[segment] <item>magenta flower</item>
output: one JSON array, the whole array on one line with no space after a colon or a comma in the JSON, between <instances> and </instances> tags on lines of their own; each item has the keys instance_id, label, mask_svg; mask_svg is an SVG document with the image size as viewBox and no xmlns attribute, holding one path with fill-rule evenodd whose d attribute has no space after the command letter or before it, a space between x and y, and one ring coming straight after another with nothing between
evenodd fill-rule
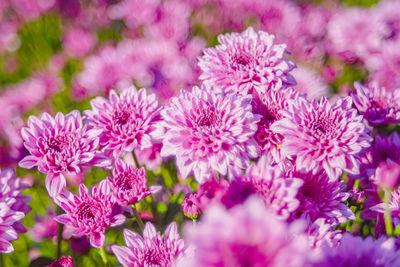
<instances>
[{"instance_id":1,"label":"magenta flower","mask_svg":"<svg viewBox=\"0 0 400 267\"><path fill-rule=\"evenodd\" d=\"M29 235L31 239L37 242L41 242L45 240L46 239L51 239L56 237L57 235L58 228L58 224L55 220L56 214L52 211L50 209L45 217L41 217L35 216L35 224L31 227L29 229Z\"/></svg>"},{"instance_id":2,"label":"magenta flower","mask_svg":"<svg viewBox=\"0 0 400 267\"><path fill-rule=\"evenodd\" d=\"M281 152L280 148L283 142L284 136L277 132L273 131L270 127L273 123L283 118L281 111L287 109L289 99L296 99L298 96L293 89L284 89L282 88L278 90L271 90L261 93L253 94L252 107L253 114L258 114L262 116L260 121L257 123L258 127L255 138L262 151L267 157L269 162L274 163L283 164L286 158Z\"/></svg>"},{"instance_id":3,"label":"magenta flower","mask_svg":"<svg viewBox=\"0 0 400 267\"><path fill-rule=\"evenodd\" d=\"M340 99L332 106L324 96L319 103L315 100L310 102L303 98L299 97L296 101L291 101L288 110L283 110L284 118L271 125L272 130L285 136L281 149L284 156L296 156L295 169L306 172L312 171L315 173L321 169L325 170L331 180L336 180L344 170L350 173L359 173L358 164L355 157L362 149L368 147L371 138L368 134L362 121L362 117L357 115L357 111L351 107L352 102L350 97Z\"/></svg>"},{"instance_id":4,"label":"magenta flower","mask_svg":"<svg viewBox=\"0 0 400 267\"><path fill-rule=\"evenodd\" d=\"M71 256L62 256L60 259L56 260L49 265L48 267L74 267L73 261Z\"/></svg>"},{"instance_id":5,"label":"magenta flower","mask_svg":"<svg viewBox=\"0 0 400 267\"><path fill-rule=\"evenodd\" d=\"M0 253L10 253L15 250L10 242L18 239L18 233L22 233L26 232L26 229L20 220L32 209L25 203L30 201L31 197L22 195L20 191L28 187L21 183L20 179L15 176L14 170L10 169L5 169L0 172Z\"/></svg>"},{"instance_id":6,"label":"magenta flower","mask_svg":"<svg viewBox=\"0 0 400 267\"><path fill-rule=\"evenodd\" d=\"M260 197L271 211L273 211L276 216L282 219L286 219L299 207L299 201L296 197L299 188L302 186L303 182L301 179L293 178L286 178L277 165L272 166L264 155L256 164L249 167L244 176L236 177L231 183L225 195L222 200L225 205L229 208L235 205L243 203L249 196L254 194Z\"/></svg>"},{"instance_id":7,"label":"magenta flower","mask_svg":"<svg viewBox=\"0 0 400 267\"><path fill-rule=\"evenodd\" d=\"M311 172L307 173L295 172L287 176L301 178L304 182L298 192L297 198L300 203L295 217L305 218L310 223L314 222L318 219L323 219L325 223L332 225L337 225L345 222L348 220L355 220L356 218L354 214L345 202L352 194L343 192L345 185L340 181L331 181L325 172L322 170L315 174Z\"/></svg>"},{"instance_id":8,"label":"magenta flower","mask_svg":"<svg viewBox=\"0 0 400 267\"><path fill-rule=\"evenodd\" d=\"M359 83L354 84L356 91L352 96L355 105L359 111L370 124L374 126L378 126L385 125L393 123L400 123L400 88L392 91L387 90L385 87L379 87L377 83L373 83L366 87L365 87Z\"/></svg>"},{"instance_id":9,"label":"magenta flower","mask_svg":"<svg viewBox=\"0 0 400 267\"><path fill-rule=\"evenodd\" d=\"M115 91L110 91L109 99L98 97L91 101L92 110L88 110L84 112L84 118L89 127L101 132L99 144L100 150L104 151L107 155L117 158L128 152L132 152L136 148L146 148L152 146L152 141L151 134L154 129L154 124L159 118L159 113L160 109L154 94L147 95L146 90L143 88L138 91L135 87L130 87L123 90L119 98Z\"/></svg>"},{"instance_id":10,"label":"magenta flower","mask_svg":"<svg viewBox=\"0 0 400 267\"><path fill-rule=\"evenodd\" d=\"M164 120L160 122L156 136L164 141L160 156L176 156L176 163L179 171L184 179L193 172L196 179L201 182L210 177L215 170L223 175L245 168L249 165L249 159L258 156L257 145L253 137L257 128L257 123L260 115L254 115L251 111L251 97L244 97L233 95L224 95L213 92L212 88L204 86L200 87L193 87L192 92L182 91L179 97L175 97L170 100L170 106L165 108L161 113Z\"/></svg>"},{"instance_id":11,"label":"magenta flower","mask_svg":"<svg viewBox=\"0 0 400 267\"><path fill-rule=\"evenodd\" d=\"M220 206L216 205L207 210L201 219L199 224L193 225L187 224L184 230L186 240L189 246L193 246L193 255L186 257L179 262L178 266L204 267L213 266L304 266L308 256L308 249L307 240L302 236L300 227L290 227L283 221L275 219L263 203L256 199L252 198L247 201L244 205L237 206L227 211Z\"/></svg>"},{"instance_id":12,"label":"magenta flower","mask_svg":"<svg viewBox=\"0 0 400 267\"><path fill-rule=\"evenodd\" d=\"M57 113L54 119L47 113L43 113L40 118L31 115L28 120L28 127L22 128L21 133L24 140L24 146L31 153L19 162L19 166L23 168L30 169L36 166L40 172L48 174L46 178L46 187L50 195L53 196L61 190L59 189L66 185L65 177L61 174L68 174L73 175L81 173L84 166L97 166L104 167L109 165L110 161L101 153L96 150L99 141L97 130L88 130L87 127L82 125L82 120L79 111L73 111L65 116L61 113Z\"/></svg>"},{"instance_id":13,"label":"magenta flower","mask_svg":"<svg viewBox=\"0 0 400 267\"><path fill-rule=\"evenodd\" d=\"M272 85L277 83L287 86L296 84L295 80L289 73L296 65L284 57L284 53L288 53L284 44L274 44L274 36L262 31L256 32L250 27L242 33L232 33L218 36L219 45L214 48L208 48L204 50L204 55L199 58L199 66L203 72L199 77L206 85L220 87L225 93L234 92L244 95L253 92L253 90L263 92Z\"/></svg>"},{"instance_id":14,"label":"magenta flower","mask_svg":"<svg viewBox=\"0 0 400 267\"><path fill-rule=\"evenodd\" d=\"M147 189L147 183L146 172L143 167L135 170L134 166L126 163L122 159L118 159L115 163L115 167L112 173L112 178L108 177L111 184L111 188L116 199L118 203L122 206L128 206L134 204L138 202L144 198L161 190L161 186L152 186Z\"/></svg>"},{"instance_id":15,"label":"magenta flower","mask_svg":"<svg viewBox=\"0 0 400 267\"><path fill-rule=\"evenodd\" d=\"M94 247L102 247L105 242L105 234L106 228L120 225L125 222L125 217L121 214L113 214L113 209L114 203L112 200L113 196L110 193L110 185L108 180L102 180L99 185L93 187L90 193L84 184L80 185L79 190L80 196L77 196L65 191L57 197L57 204L64 209L66 213L56 217L56 220L60 223L70 225L76 229L72 233L73 235L80 236L85 235L90 236L90 244Z\"/></svg>"},{"instance_id":16,"label":"magenta flower","mask_svg":"<svg viewBox=\"0 0 400 267\"><path fill-rule=\"evenodd\" d=\"M189 193L191 194L186 195L181 207L184 214L186 216L192 219L196 219L202 211L201 207L200 206L200 200L198 195L194 193Z\"/></svg>"},{"instance_id":17,"label":"magenta flower","mask_svg":"<svg viewBox=\"0 0 400 267\"><path fill-rule=\"evenodd\" d=\"M123 266L161 266L170 267L175 266L175 261L184 255L186 249L184 243L183 239L180 238L176 223L172 222L166 229L163 237L159 234L151 223L147 223L143 231L143 237L132 231L127 229L124 230L124 237L127 247L114 245L111 248L117 259Z\"/></svg>"},{"instance_id":18,"label":"magenta flower","mask_svg":"<svg viewBox=\"0 0 400 267\"><path fill-rule=\"evenodd\" d=\"M400 266L400 256L396 249L394 239L379 238L375 242L371 236L364 239L360 237L353 236L349 233L345 233L340 241L340 245L335 248L329 247L324 247L322 260L317 262L311 266L320 267L348 267L371 266L377 267L394 266Z\"/></svg>"}]
</instances>

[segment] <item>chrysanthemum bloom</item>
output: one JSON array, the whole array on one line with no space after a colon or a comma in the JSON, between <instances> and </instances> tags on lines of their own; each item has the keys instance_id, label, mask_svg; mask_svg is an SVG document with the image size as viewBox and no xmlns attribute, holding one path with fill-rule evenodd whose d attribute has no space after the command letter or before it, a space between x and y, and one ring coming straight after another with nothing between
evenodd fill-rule
<instances>
[{"instance_id":1,"label":"chrysanthemum bloom","mask_svg":"<svg viewBox=\"0 0 400 267\"><path fill-rule=\"evenodd\" d=\"M147 183L146 172L143 167L135 170L134 166L127 163L120 159L115 162L115 167L112 173L112 178L108 178L112 186L111 187L114 195L118 203L122 206L128 206L134 204L138 202L142 199L161 190L161 186L152 186L147 189Z\"/></svg>"},{"instance_id":2,"label":"chrysanthemum bloom","mask_svg":"<svg viewBox=\"0 0 400 267\"><path fill-rule=\"evenodd\" d=\"M400 184L400 162L395 162L389 159L387 161L383 162L380 163L377 168L375 174L375 179L376 183L382 187L390 189L394 189L398 187Z\"/></svg>"},{"instance_id":3,"label":"chrysanthemum bloom","mask_svg":"<svg viewBox=\"0 0 400 267\"><path fill-rule=\"evenodd\" d=\"M55 220L56 214L52 211L50 209L45 217L41 217L35 216L35 224L31 227L29 229L29 235L31 239L37 242L41 242L45 240L46 239L52 239L56 237L57 235L58 228L58 224Z\"/></svg>"},{"instance_id":4,"label":"chrysanthemum bloom","mask_svg":"<svg viewBox=\"0 0 400 267\"><path fill-rule=\"evenodd\" d=\"M270 127L274 122L283 118L281 111L287 109L289 99L294 99L299 97L293 89L285 89L281 88L278 90L269 90L266 92L253 94L252 107L253 114L258 114L262 116L260 121L258 123L258 128L255 137L256 140L261 149L262 153L266 155L268 159L271 163L281 163L287 158L280 153L280 148L283 142L284 137L283 135L272 130Z\"/></svg>"},{"instance_id":5,"label":"chrysanthemum bloom","mask_svg":"<svg viewBox=\"0 0 400 267\"><path fill-rule=\"evenodd\" d=\"M252 93L254 89L258 91L263 92L273 84L279 82L286 86L296 84L295 80L289 73L296 65L284 57L286 50L286 45L282 44L274 44L274 36L262 31L256 32L251 27L242 33L232 33L218 36L219 45L214 48L208 48L204 50L204 55L199 58L199 66L203 72L199 77L205 84L221 88L225 93L234 92L244 95Z\"/></svg>"},{"instance_id":6,"label":"chrysanthemum bloom","mask_svg":"<svg viewBox=\"0 0 400 267\"><path fill-rule=\"evenodd\" d=\"M311 266L320 267L355 267L364 266L385 267L392 266L390 267L400 266L400 258L399 252L396 252L395 241L394 239L379 238L375 242L371 236L364 239L358 236L353 236L349 233L345 233L340 241L340 245L335 248L327 246L323 248L323 255L322 260L317 262Z\"/></svg>"},{"instance_id":7,"label":"chrysanthemum bloom","mask_svg":"<svg viewBox=\"0 0 400 267\"><path fill-rule=\"evenodd\" d=\"M110 192L110 185L108 180L104 180L99 183L99 185L92 188L90 193L84 184L80 185L79 190L80 196L77 196L65 191L57 197L57 204L64 209L66 213L56 217L56 220L60 223L70 225L76 229L72 233L73 235L80 236L85 235L90 236L90 242L93 247L102 247L105 242L105 234L106 228L119 225L125 222L125 217L121 214L112 214L114 203L112 200L113 196Z\"/></svg>"},{"instance_id":8,"label":"chrysanthemum bloom","mask_svg":"<svg viewBox=\"0 0 400 267\"><path fill-rule=\"evenodd\" d=\"M10 253L14 251L14 249L10 242L18 239L18 233L22 233L26 232L26 229L22 223L21 220L31 209L26 203L31 200L31 196L25 196L21 194L21 191L29 186L21 183L21 180L15 176L14 170L10 169L5 169L0 172L0 253Z\"/></svg>"},{"instance_id":9,"label":"chrysanthemum bloom","mask_svg":"<svg viewBox=\"0 0 400 267\"><path fill-rule=\"evenodd\" d=\"M256 164L249 167L244 176L236 177L231 183L225 195L222 200L225 205L229 208L235 205L243 203L249 196L254 194L258 196L263 200L267 207L271 209L279 218L286 219L299 207L299 201L296 197L299 189L303 183L302 179L292 178L285 178L285 175L281 171L278 166L271 166L270 163L264 155Z\"/></svg>"},{"instance_id":10,"label":"chrysanthemum bloom","mask_svg":"<svg viewBox=\"0 0 400 267\"><path fill-rule=\"evenodd\" d=\"M111 248L117 259L123 266L161 266L170 267L175 266L175 261L184 255L186 249L184 243L183 239L181 239L178 232L176 223L172 222L166 229L163 237L157 232L155 228L151 223L147 223L143 231L143 237L132 231L127 229L124 230L124 237L127 247L114 245Z\"/></svg>"},{"instance_id":11,"label":"chrysanthemum bloom","mask_svg":"<svg viewBox=\"0 0 400 267\"><path fill-rule=\"evenodd\" d=\"M227 211L220 206L214 206L207 210L197 225L188 225L184 228L185 236L188 245L193 246L194 252L192 257L188 257L179 262L178 266L204 267L215 266L304 266L308 255L307 251L308 249L307 240L302 236L300 227L289 227L284 221L280 221L274 218L262 202L257 199L251 198L243 205L237 206Z\"/></svg>"},{"instance_id":12,"label":"chrysanthemum bloom","mask_svg":"<svg viewBox=\"0 0 400 267\"><path fill-rule=\"evenodd\" d=\"M62 256L60 259L56 260L49 265L48 267L74 267L73 261L71 256Z\"/></svg>"},{"instance_id":13,"label":"chrysanthemum bloom","mask_svg":"<svg viewBox=\"0 0 400 267\"><path fill-rule=\"evenodd\" d=\"M281 149L283 154L287 156L296 156L296 169L305 172L313 171L315 173L323 168L331 180L336 180L343 171L351 173L359 173L358 164L355 157L362 149L368 147L371 138L368 134L362 121L362 116L357 115L357 110L351 107L352 102L350 97L340 99L332 106L324 96L319 103L315 99L311 102L299 97L288 106L288 110L283 110L284 118L271 125L272 130L285 136Z\"/></svg>"},{"instance_id":14,"label":"chrysanthemum bloom","mask_svg":"<svg viewBox=\"0 0 400 267\"><path fill-rule=\"evenodd\" d=\"M299 189L297 199L301 202L298 208L296 217L303 218L310 222L313 222L320 218L324 219L326 224L337 225L345 222L350 219L355 220L356 219L354 214L351 210L344 202L352 195L349 193L343 192L345 185L340 181L330 181L330 179L325 172L322 170L315 174L311 172L307 173L295 172L288 177L295 177L303 179L303 184Z\"/></svg>"},{"instance_id":15,"label":"chrysanthemum bloom","mask_svg":"<svg viewBox=\"0 0 400 267\"><path fill-rule=\"evenodd\" d=\"M227 180L223 179L218 180L216 176L212 176L209 178L203 183L199 185L196 192L194 193L196 196L197 201L195 202L198 204L202 211L206 210L211 203L221 201L221 200L225 194L229 184Z\"/></svg>"},{"instance_id":16,"label":"chrysanthemum bloom","mask_svg":"<svg viewBox=\"0 0 400 267\"><path fill-rule=\"evenodd\" d=\"M43 113L40 118L31 115L28 120L28 127L21 129L21 134L24 140L24 146L31 153L19 162L20 167L28 169L37 167L40 172L48 174L46 178L46 187L51 196L55 194L66 184L65 177L61 174L67 174L74 175L82 172L84 166L97 166L104 167L109 165L110 161L101 153L96 150L99 141L97 130L88 130L87 127L82 125L82 120L79 111L73 111L65 116L61 113L57 113L54 119L47 113Z\"/></svg>"},{"instance_id":17,"label":"chrysanthemum bloom","mask_svg":"<svg viewBox=\"0 0 400 267\"><path fill-rule=\"evenodd\" d=\"M192 92L182 90L179 97L175 97L170 100L170 106L165 108L161 113L164 120L160 122L156 136L163 141L161 156L176 156L177 167L183 179L193 172L195 177L199 182L203 182L206 178L216 171L223 175L248 166L250 158L254 158L258 156L257 145L253 137L257 128L257 123L260 115L254 115L251 111L251 97L242 97L231 94L226 96L214 92L212 88L203 85L201 88L193 87Z\"/></svg>"},{"instance_id":18,"label":"chrysanthemum bloom","mask_svg":"<svg viewBox=\"0 0 400 267\"><path fill-rule=\"evenodd\" d=\"M370 124L374 126L378 126L385 125L393 123L400 123L400 88L392 91L387 90L385 87L379 87L377 83L373 83L366 87L357 82L354 86L356 90L352 96L355 105L359 111Z\"/></svg>"},{"instance_id":19,"label":"chrysanthemum bloom","mask_svg":"<svg viewBox=\"0 0 400 267\"><path fill-rule=\"evenodd\" d=\"M98 97L91 101L92 110L84 111L84 118L86 123L95 130L100 131L100 139L99 143L100 149L110 156L117 158L127 152L131 152L136 148L146 148L152 146L152 139L150 135L154 129L154 124L159 118L159 114L160 108L154 94L147 95L146 90L143 88L138 91L134 86L125 89L121 92L120 97L112 90L109 95L109 99Z\"/></svg>"}]
</instances>

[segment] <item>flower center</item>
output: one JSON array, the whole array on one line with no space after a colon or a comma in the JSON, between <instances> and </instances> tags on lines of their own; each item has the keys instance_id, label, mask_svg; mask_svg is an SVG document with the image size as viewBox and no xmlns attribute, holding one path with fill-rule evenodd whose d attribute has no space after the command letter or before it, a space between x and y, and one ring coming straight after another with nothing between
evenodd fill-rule
<instances>
[{"instance_id":1,"label":"flower center","mask_svg":"<svg viewBox=\"0 0 400 267\"><path fill-rule=\"evenodd\" d=\"M113 120L116 124L121 125L123 125L129 122L130 117L130 113L128 111L124 110L118 110L114 112L113 116Z\"/></svg>"},{"instance_id":2,"label":"flower center","mask_svg":"<svg viewBox=\"0 0 400 267\"><path fill-rule=\"evenodd\" d=\"M73 134L69 133L61 136L57 136L52 138L48 141L48 146L51 151L56 152L61 152L63 151L72 144L74 144L76 138L75 138Z\"/></svg>"},{"instance_id":3,"label":"flower center","mask_svg":"<svg viewBox=\"0 0 400 267\"><path fill-rule=\"evenodd\" d=\"M334 133L335 127L335 125L333 121L329 118L324 117L320 117L320 118L313 122L312 121L311 128L316 135L316 136L320 137L325 136L330 136L333 131Z\"/></svg>"},{"instance_id":4,"label":"flower center","mask_svg":"<svg viewBox=\"0 0 400 267\"><path fill-rule=\"evenodd\" d=\"M145 253L144 258L144 262L150 265L151 266L163 266L167 263L167 259L162 255L161 251L160 251L156 249L148 249Z\"/></svg>"},{"instance_id":5,"label":"flower center","mask_svg":"<svg viewBox=\"0 0 400 267\"><path fill-rule=\"evenodd\" d=\"M242 54L235 55L232 57L231 68L235 70L241 69L250 65L253 61L253 57L250 55L246 53L240 53Z\"/></svg>"},{"instance_id":6,"label":"flower center","mask_svg":"<svg viewBox=\"0 0 400 267\"><path fill-rule=\"evenodd\" d=\"M97 218L98 213L99 215L99 211L100 209L99 204L92 202L82 202L78 207L77 212L77 216L79 221L86 224L87 223L94 222Z\"/></svg>"}]
</instances>

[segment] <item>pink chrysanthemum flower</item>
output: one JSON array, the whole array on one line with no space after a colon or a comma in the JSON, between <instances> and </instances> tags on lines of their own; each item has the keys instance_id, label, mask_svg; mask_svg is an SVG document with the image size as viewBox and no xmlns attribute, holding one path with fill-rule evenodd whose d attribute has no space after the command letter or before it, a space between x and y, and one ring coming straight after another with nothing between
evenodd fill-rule
<instances>
[{"instance_id":1,"label":"pink chrysanthemum flower","mask_svg":"<svg viewBox=\"0 0 400 267\"><path fill-rule=\"evenodd\" d=\"M127 152L131 152L136 148L146 148L152 146L152 141L151 134L154 128L154 124L159 118L159 114L160 108L154 94L147 95L146 90L143 88L138 91L135 87L130 87L125 89L121 92L120 97L113 91L110 92L109 99L98 97L91 101L92 110L88 110L84 112L84 118L86 123L94 129L101 132L99 144L101 150L110 156L117 158Z\"/></svg>"},{"instance_id":2,"label":"pink chrysanthemum flower","mask_svg":"<svg viewBox=\"0 0 400 267\"><path fill-rule=\"evenodd\" d=\"M312 265L316 267L348 267L371 266L377 267L400 266L400 258L399 252L396 252L395 239L378 238L375 242L371 236L364 239L358 236L353 236L349 233L345 233L340 241L340 245L335 248L327 246L323 248L323 256L321 260Z\"/></svg>"},{"instance_id":3,"label":"pink chrysanthemum flower","mask_svg":"<svg viewBox=\"0 0 400 267\"><path fill-rule=\"evenodd\" d=\"M271 209L279 218L286 219L299 207L299 201L296 197L299 188L302 186L303 182L301 179L293 178L286 178L277 165L272 167L266 157L264 155L256 164L249 167L244 176L235 178L231 183L223 199L223 203L228 207L243 203L249 196L254 194L258 196L263 200L267 207Z\"/></svg>"},{"instance_id":4,"label":"pink chrysanthemum flower","mask_svg":"<svg viewBox=\"0 0 400 267\"><path fill-rule=\"evenodd\" d=\"M108 178L112 186L112 190L115 197L118 203L122 206L128 206L138 202L142 199L161 190L161 186L152 186L147 189L147 183L146 172L143 167L135 170L134 166L126 163L122 159L118 159L115 163L115 167L112 173L112 178Z\"/></svg>"},{"instance_id":5,"label":"pink chrysanthemum flower","mask_svg":"<svg viewBox=\"0 0 400 267\"><path fill-rule=\"evenodd\" d=\"M237 206L227 211L220 206L214 206L209 209L201 219L200 223L196 225L187 225L184 229L186 241L194 248L192 257L185 257L177 266L205 267L212 266L304 266L308 256L307 250L308 250L307 240L302 236L300 227L290 227L284 222L274 218L262 202L257 199L252 198L243 205Z\"/></svg>"},{"instance_id":6,"label":"pink chrysanthemum flower","mask_svg":"<svg viewBox=\"0 0 400 267\"><path fill-rule=\"evenodd\" d=\"M322 170L315 174L310 172L308 173L295 172L288 177L297 177L303 179L303 185L299 188L297 198L300 203L295 217L305 218L310 224L320 218L324 219L325 223L332 225L337 225L345 222L350 219L355 220L356 218L354 214L351 210L344 202L352 195L349 193L343 192L345 185L340 181L330 181L330 179L325 172Z\"/></svg>"},{"instance_id":7,"label":"pink chrysanthemum flower","mask_svg":"<svg viewBox=\"0 0 400 267\"><path fill-rule=\"evenodd\" d=\"M14 249L10 242L18 239L18 233L22 233L26 232L26 229L20 220L30 211L30 207L25 203L31 200L31 196L23 196L20 191L28 187L21 183L20 179L15 177L15 172L11 169L5 169L0 172L0 253L10 253L14 251Z\"/></svg>"},{"instance_id":8,"label":"pink chrysanthemum flower","mask_svg":"<svg viewBox=\"0 0 400 267\"><path fill-rule=\"evenodd\" d=\"M125 222L125 217L121 214L112 214L114 204L113 197L110 193L110 185L108 180L103 180L98 186L94 186L89 193L85 185L81 184L79 188L80 197L65 191L58 196L56 203L63 208L66 213L56 217L56 220L60 223L70 225L76 229L72 233L73 235L80 236L85 235L90 236L90 244L94 247L102 247L105 242L105 232L107 227L110 227L120 225Z\"/></svg>"},{"instance_id":9,"label":"pink chrysanthemum flower","mask_svg":"<svg viewBox=\"0 0 400 267\"><path fill-rule=\"evenodd\" d=\"M373 83L366 87L365 87L359 83L355 83L354 86L356 90L352 97L355 105L359 111L370 124L374 126L378 126L385 125L393 123L400 123L400 88L392 91L387 90L385 87L379 87L377 83Z\"/></svg>"},{"instance_id":10,"label":"pink chrysanthemum flower","mask_svg":"<svg viewBox=\"0 0 400 267\"><path fill-rule=\"evenodd\" d=\"M324 96L319 103L315 100L311 102L299 97L288 106L288 110L283 110L284 118L271 125L272 130L285 136L281 149L283 154L287 156L296 156L296 169L305 172L313 171L315 173L323 168L331 180L336 180L344 170L350 173L358 173L358 164L355 157L362 149L368 147L371 138L366 132L361 116L357 115L357 110L351 107L352 102L350 97L340 99L332 106Z\"/></svg>"},{"instance_id":11,"label":"pink chrysanthemum flower","mask_svg":"<svg viewBox=\"0 0 400 267\"><path fill-rule=\"evenodd\" d=\"M175 266L175 261L184 255L186 249L184 243L183 239L180 238L176 223L172 222L166 229L163 237L159 234L151 223L147 223L143 231L143 237L132 231L127 229L124 230L124 236L126 247L114 245L111 249L120 263L124 266L161 266L170 267Z\"/></svg>"},{"instance_id":12,"label":"pink chrysanthemum flower","mask_svg":"<svg viewBox=\"0 0 400 267\"><path fill-rule=\"evenodd\" d=\"M304 66L298 66L292 73L297 83L293 88L299 92L303 94L307 94L307 98L312 99L318 99L323 96L327 96L330 95L330 89L326 83L322 79L322 77L317 74L314 70Z\"/></svg>"},{"instance_id":13,"label":"pink chrysanthemum flower","mask_svg":"<svg viewBox=\"0 0 400 267\"><path fill-rule=\"evenodd\" d=\"M73 260L71 256L62 256L60 259L56 260L49 265L48 267L74 267L74 265Z\"/></svg>"},{"instance_id":14,"label":"pink chrysanthemum flower","mask_svg":"<svg viewBox=\"0 0 400 267\"><path fill-rule=\"evenodd\" d=\"M232 33L218 36L219 45L214 48L208 48L204 50L204 55L199 58L199 66L203 72L199 78L208 85L220 87L225 92L235 92L244 95L250 93L254 90L262 92L273 84L280 83L285 86L292 85L296 83L294 79L289 73L296 65L283 57L286 52L286 45L282 44L274 44L274 36L262 31L256 32L251 27L242 33Z\"/></svg>"},{"instance_id":15,"label":"pink chrysanthemum flower","mask_svg":"<svg viewBox=\"0 0 400 267\"><path fill-rule=\"evenodd\" d=\"M194 193L189 193L191 194L186 195L181 207L184 214L186 216L193 219L196 219L202 211L200 204L200 199L198 195Z\"/></svg>"},{"instance_id":16,"label":"pink chrysanthemum flower","mask_svg":"<svg viewBox=\"0 0 400 267\"><path fill-rule=\"evenodd\" d=\"M210 88L204 85L200 88L193 87L192 92L182 91L179 97L175 97L170 100L170 106L165 108L161 113L164 119L159 125L157 133L158 138L163 140L163 145L160 156L176 156L177 167L184 179L192 172L199 182L203 181L215 171L225 175L229 172L248 167L250 157L254 158L258 156L257 145L253 137L257 128L257 123L260 115L254 115L251 111L251 97L244 97L233 95L224 95L216 93Z\"/></svg>"},{"instance_id":17,"label":"pink chrysanthemum flower","mask_svg":"<svg viewBox=\"0 0 400 267\"><path fill-rule=\"evenodd\" d=\"M289 99L295 99L298 97L293 89L284 89L282 88L278 90L269 90L266 92L253 94L252 107L253 114L258 114L262 116L260 121L258 123L258 128L255 137L256 140L261 149L262 153L266 155L268 159L271 163L281 163L287 158L280 153L280 148L283 142L284 136L277 132L273 131L270 127L274 122L283 118L281 111L287 109Z\"/></svg>"},{"instance_id":18,"label":"pink chrysanthemum flower","mask_svg":"<svg viewBox=\"0 0 400 267\"><path fill-rule=\"evenodd\" d=\"M52 196L58 193L59 189L65 186L66 182L62 174L67 174L74 175L82 172L84 166L97 166L104 167L109 165L110 161L101 153L96 150L99 141L97 130L88 130L86 126L83 126L81 116L79 111L73 111L65 116L61 113L57 113L54 119L47 113L43 113L40 118L31 115L28 120L28 127L22 128L21 133L24 140L24 146L31 153L19 162L20 167L28 169L37 167L40 172L48 174L46 181L46 187L48 191Z\"/></svg>"}]
</instances>

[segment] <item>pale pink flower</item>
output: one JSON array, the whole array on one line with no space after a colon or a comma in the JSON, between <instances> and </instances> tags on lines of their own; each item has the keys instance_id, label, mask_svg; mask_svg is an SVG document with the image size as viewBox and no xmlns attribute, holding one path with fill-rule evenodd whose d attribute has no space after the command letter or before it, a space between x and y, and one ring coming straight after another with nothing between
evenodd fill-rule
<instances>
[{"instance_id":1,"label":"pale pink flower","mask_svg":"<svg viewBox=\"0 0 400 267\"><path fill-rule=\"evenodd\" d=\"M254 90L263 92L274 84L279 83L285 86L294 85L296 82L289 72L295 67L294 63L283 57L287 53L285 44L274 44L274 36L262 31L257 32L251 27L242 33L233 33L217 36L220 44L213 48L208 48L204 50L204 55L199 58L199 66L203 72L199 77L206 85L219 87L226 93L235 92L242 95L251 94Z\"/></svg>"},{"instance_id":2,"label":"pale pink flower","mask_svg":"<svg viewBox=\"0 0 400 267\"><path fill-rule=\"evenodd\" d=\"M120 225L125 222L125 217L121 214L113 214L113 209L114 203L112 194L110 194L111 186L107 180L103 180L96 186L92 187L90 193L84 184L81 184L79 188L79 196L73 194L67 191L62 192L57 198L56 202L66 213L56 217L56 220L60 223L70 225L76 229L71 234L78 236L87 235L85 236L90 236L90 244L94 247L98 248L104 246L105 240L105 234L106 228Z\"/></svg>"},{"instance_id":3,"label":"pale pink flower","mask_svg":"<svg viewBox=\"0 0 400 267\"><path fill-rule=\"evenodd\" d=\"M151 147L152 143L151 135L154 130L154 125L159 119L159 114L160 108L154 94L147 94L146 89L143 88L138 91L134 86L123 90L119 97L113 89L109 95L108 99L101 97L97 97L91 101L92 110L88 110L84 111L84 115L85 123L91 128L99 132L99 144L100 150L105 152L105 154L111 157L117 158L128 152L132 152L137 148L141 149Z\"/></svg>"},{"instance_id":4,"label":"pale pink flower","mask_svg":"<svg viewBox=\"0 0 400 267\"><path fill-rule=\"evenodd\" d=\"M324 96L319 103L315 100L311 102L303 98L299 97L288 106L288 110L283 110L284 118L274 123L271 127L272 130L281 134L285 137L284 141L281 147L282 153L287 156L296 156L296 169L300 171L316 173L323 168L331 180L337 180L343 171L351 173L359 173L359 167L355 156L365 148L370 146L370 137L366 129L361 116L357 115L357 110L352 107L352 102L350 97L340 99L332 106Z\"/></svg>"},{"instance_id":5,"label":"pale pink flower","mask_svg":"<svg viewBox=\"0 0 400 267\"><path fill-rule=\"evenodd\" d=\"M155 228L151 223L147 223L143 231L143 237L132 231L127 229L123 230L126 247L114 245L111 248L120 263L125 267L136 266L161 266L170 267L175 266L175 261L184 255L186 248L183 239L180 238L177 226L175 222L172 222L166 229L163 236L157 232Z\"/></svg>"},{"instance_id":6,"label":"pale pink flower","mask_svg":"<svg viewBox=\"0 0 400 267\"><path fill-rule=\"evenodd\" d=\"M65 115L58 112L54 119L47 113L43 113L39 118L35 116L30 116L28 120L28 126L21 129L21 133L26 149L31 153L19 162L19 166L23 168L30 169L36 166L39 171L48 175L46 178L46 187L50 195L53 196L59 192L66 184L63 174L69 174L73 175L81 173L85 166L97 166L104 167L110 165L110 161L101 153L96 150L99 142L98 135L98 131L94 129L88 130L86 126L83 126L82 119L79 111L73 111Z\"/></svg>"},{"instance_id":7,"label":"pale pink flower","mask_svg":"<svg viewBox=\"0 0 400 267\"><path fill-rule=\"evenodd\" d=\"M258 156L257 145L253 138L256 130L259 117L251 112L251 97L242 97L234 95L223 95L217 93L211 88L204 85L200 88L194 86L191 92L181 90L180 96L172 98L168 107L164 108L161 114L164 120L160 122L156 136L164 141L160 156L176 156L176 166L184 179L192 172L199 182L203 182L215 171L225 175L234 171L248 167L250 157L254 158Z\"/></svg>"}]
</instances>

